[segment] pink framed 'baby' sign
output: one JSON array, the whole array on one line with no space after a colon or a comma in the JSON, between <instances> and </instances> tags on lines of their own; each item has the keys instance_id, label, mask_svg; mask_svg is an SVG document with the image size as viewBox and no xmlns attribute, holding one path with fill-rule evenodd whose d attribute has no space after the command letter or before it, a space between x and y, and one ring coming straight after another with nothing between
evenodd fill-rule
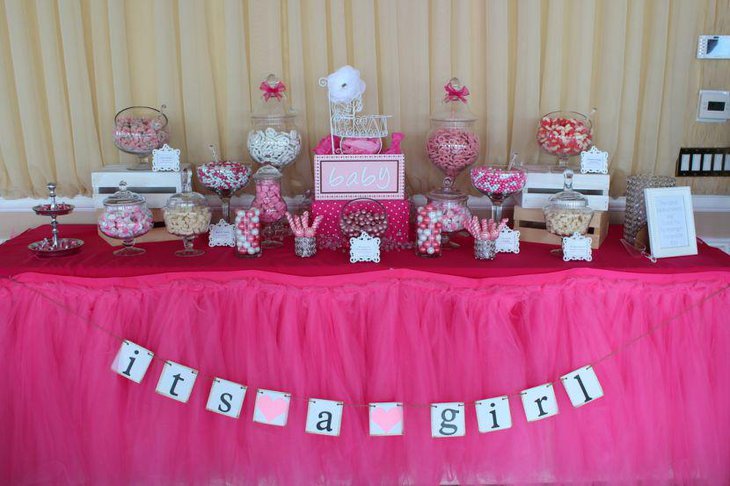
<instances>
[{"instance_id":1,"label":"pink framed 'baby' sign","mask_svg":"<svg viewBox=\"0 0 730 486\"><path fill-rule=\"evenodd\" d=\"M404 199L404 154L378 154L376 155L315 155L314 164L315 199L320 200L345 200L360 197L365 197L375 199Z\"/></svg>"}]
</instances>

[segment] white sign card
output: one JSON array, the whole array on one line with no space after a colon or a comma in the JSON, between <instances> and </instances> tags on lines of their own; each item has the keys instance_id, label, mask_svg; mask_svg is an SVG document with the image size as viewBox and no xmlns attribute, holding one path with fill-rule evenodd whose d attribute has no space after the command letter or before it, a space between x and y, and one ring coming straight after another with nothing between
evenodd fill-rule
<instances>
[{"instance_id":1,"label":"white sign card","mask_svg":"<svg viewBox=\"0 0 730 486\"><path fill-rule=\"evenodd\" d=\"M508 395L482 400L475 402L479 432L484 433L501 430L510 429L512 424Z\"/></svg>"},{"instance_id":2,"label":"white sign card","mask_svg":"<svg viewBox=\"0 0 730 486\"><path fill-rule=\"evenodd\" d=\"M350 263L363 262L380 262L380 238L376 237L374 238L362 231L358 238L350 238Z\"/></svg>"},{"instance_id":3,"label":"white sign card","mask_svg":"<svg viewBox=\"0 0 730 486\"><path fill-rule=\"evenodd\" d=\"M520 393L526 417L528 422L535 421L550 417L558 413L558 407L552 383L549 383L525 390Z\"/></svg>"},{"instance_id":4,"label":"white sign card","mask_svg":"<svg viewBox=\"0 0 730 486\"><path fill-rule=\"evenodd\" d=\"M368 154L356 155L337 154L333 155L314 155L314 176L315 200L348 200L356 198L367 198L379 200L403 200L405 193L405 162L403 154Z\"/></svg>"},{"instance_id":5,"label":"white sign card","mask_svg":"<svg viewBox=\"0 0 730 486\"><path fill-rule=\"evenodd\" d=\"M227 223L223 218L218 223L209 225L209 247L223 246L234 247L235 245L235 230L234 232L235 225Z\"/></svg>"},{"instance_id":6,"label":"white sign card","mask_svg":"<svg viewBox=\"0 0 730 486\"><path fill-rule=\"evenodd\" d=\"M152 155L153 156L152 163L152 170L155 172L161 171L178 172L180 171L180 149L175 149L166 144L164 144L162 148L153 150Z\"/></svg>"},{"instance_id":7,"label":"white sign card","mask_svg":"<svg viewBox=\"0 0 730 486\"><path fill-rule=\"evenodd\" d=\"M291 397L289 393L260 389L257 392L255 404L253 421L264 424L279 426L285 426L288 418L288 413Z\"/></svg>"},{"instance_id":8,"label":"white sign card","mask_svg":"<svg viewBox=\"0 0 730 486\"><path fill-rule=\"evenodd\" d=\"M651 254L656 258L694 255L698 254L691 193L689 186L667 188L648 188L644 190Z\"/></svg>"},{"instance_id":9,"label":"white sign card","mask_svg":"<svg viewBox=\"0 0 730 486\"><path fill-rule=\"evenodd\" d=\"M603 390L592 366L588 365L577 370L575 370L561 377L561 381L574 407L578 407L602 397L603 395Z\"/></svg>"},{"instance_id":10,"label":"white sign card","mask_svg":"<svg viewBox=\"0 0 730 486\"><path fill-rule=\"evenodd\" d=\"M601 151L594 145L590 150L581 152L581 173L585 174L587 173L608 174L608 152Z\"/></svg>"},{"instance_id":11,"label":"white sign card","mask_svg":"<svg viewBox=\"0 0 730 486\"><path fill-rule=\"evenodd\" d=\"M371 436L396 436L403 435L403 405L399 402L378 402L369 404L369 430Z\"/></svg>"},{"instance_id":12,"label":"white sign card","mask_svg":"<svg viewBox=\"0 0 730 486\"><path fill-rule=\"evenodd\" d=\"M213 382L206 406L206 410L236 419L240 417L241 410L244 400L247 387L243 385L216 377Z\"/></svg>"},{"instance_id":13,"label":"white sign card","mask_svg":"<svg viewBox=\"0 0 730 486\"><path fill-rule=\"evenodd\" d=\"M520 231L515 231L505 226L501 231L495 243L496 251L498 253L513 253L518 254L520 251Z\"/></svg>"},{"instance_id":14,"label":"white sign card","mask_svg":"<svg viewBox=\"0 0 730 486\"><path fill-rule=\"evenodd\" d=\"M339 436L340 432L342 418L343 402L319 399L309 399L305 430L307 433L332 436Z\"/></svg>"},{"instance_id":15,"label":"white sign card","mask_svg":"<svg viewBox=\"0 0 730 486\"><path fill-rule=\"evenodd\" d=\"M161 375L156 388L156 392L171 399L184 403L188 401L194 385L198 372L194 369L188 367L171 361L166 361Z\"/></svg>"},{"instance_id":16,"label":"white sign card","mask_svg":"<svg viewBox=\"0 0 730 486\"><path fill-rule=\"evenodd\" d=\"M463 402L447 402L445 403L435 403L431 404L431 421L432 437L436 438L453 437L460 437L465 435L465 407Z\"/></svg>"},{"instance_id":17,"label":"white sign card","mask_svg":"<svg viewBox=\"0 0 730 486\"><path fill-rule=\"evenodd\" d=\"M154 357L154 353L128 340L124 340L112 364L112 370L117 373L126 378L139 384L145 375Z\"/></svg>"},{"instance_id":18,"label":"white sign card","mask_svg":"<svg viewBox=\"0 0 730 486\"><path fill-rule=\"evenodd\" d=\"M563 261L577 260L592 261L592 250L591 246L592 240L588 236L583 236L576 232L571 237L563 237L562 242Z\"/></svg>"}]
</instances>

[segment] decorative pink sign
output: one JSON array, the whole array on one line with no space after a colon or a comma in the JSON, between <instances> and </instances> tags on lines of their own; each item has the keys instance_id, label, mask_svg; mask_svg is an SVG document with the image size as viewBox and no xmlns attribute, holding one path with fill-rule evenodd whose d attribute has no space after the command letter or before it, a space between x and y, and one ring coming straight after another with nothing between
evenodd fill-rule
<instances>
[{"instance_id":1,"label":"decorative pink sign","mask_svg":"<svg viewBox=\"0 0 730 486\"><path fill-rule=\"evenodd\" d=\"M384 200L393 199L404 199L404 154L344 155L315 155L314 164L315 200L346 200L361 197Z\"/></svg>"}]
</instances>

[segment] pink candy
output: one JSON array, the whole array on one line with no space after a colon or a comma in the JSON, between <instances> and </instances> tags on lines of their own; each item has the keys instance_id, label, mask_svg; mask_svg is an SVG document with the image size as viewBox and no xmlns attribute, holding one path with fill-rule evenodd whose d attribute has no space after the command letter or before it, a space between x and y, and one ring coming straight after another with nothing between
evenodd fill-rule
<instances>
[{"instance_id":1,"label":"pink candy","mask_svg":"<svg viewBox=\"0 0 730 486\"><path fill-rule=\"evenodd\" d=\"M343 154L376 154L380 152L382 148L382 140L379 138L343 138L340 142L340 149Z\"/></svg>"},{"instance_id":2,"label":"pink candy","mask_svg":"<svg viewBox=\"0 0 730 486\"><path fill-rule=\"evenodd\" d=\"M148 208L142 209L138 206L122 206L115 208L107 208L98 220L99 229L106 235L113 238L126 240L134 238L145 234L151 230L153 225L152 215Z\"/></svg>"},{"instance_id":3,"label":"pink candy","mask_svg":"<svg viewBox=\"0 0 730 486\"><path fill-rule=\"evenodd\" d=\"M466 228L470 234L474 237L475 240L488 241L496 241L498 238L500 233L507 223L508 219L504 218L500 222L498 226L493 219L481 219L481 225L478 216L474 216L471 220L466 223Z\"/></svg>"},{"instance_id":4,"label":"pink candy","mask_svg":"<svg viewBox=\"0 0 730 486\"><path fill-rule=\"evenodd\" d=\"M247 210L241 210L237 211L235 222L236 246L236 254L242 256L259 256L261 253L261 230L260 232L261 225L259 208L252 208Z\"/></svg>"},{"instance_id":5,"label":"pink candy","mask_svg":"<svg viewBox=\"0 0 730 486\"><path fill-rule=\"evenodd\" d=\"M120 149L127 152L135 154L146 155L151 154L153 150L162 147L164 143L168 140L169 136L165 128L165 123L164 118L160 116L153 118L142 118L125 116L121 116L116 119L114 134L115 145Z\"/></svg>"},{"instance_id":6,"label":"pink candy","mask_svg":"<svg viewBox=\"0 0 730 486\"><path fill-rule=\"evenodd\" d=\"M430 203L425 206L418 208L416 235L417 233L416 248L416 254L423 256L439 256L441 252L441 234L442 226L441 219L443 214Z\"/></svg>"},{"instance_id":7,"label":"pink candy","mask_svg":"<svg viewBox=\"0 0 730 486\"><path fill-rule=\"evenodd\" d=\"M537 132L537 142L548 153L559 156L573 156L578 154L582 151L588 150L592 144L592 130L588 124L581 120L573 118L554 118L546 116L540 120L540 125Z\"/></svg>"},{"instance_id":8,"label":"pink candy","mask_svg":"<svg viewBox=\"0 0 730 486\"><path fill-rule=\"evenodd\" d=\"M480 144L478 137L472 132L458 128L439 128L431 133L426 142L426 146L427 154L432 163L450 177L455 177L462 170L466 167L474 163L479 156Z\"/></svg>"},{"instance_id":9,"label":"pink candy","mask_svg":"<svg viewBox=\"0 0 730 486\"><path fill-rule=\"evenodd\" d=\"M262 179L256 181L256 192L252 207L258 208L261 213L261 222L268 223L276 222L284 216L287 210L287 206L281 195L280 182L276 179Z\"/></svg>"},{"instance_id":10,"label":"pink candy","mask_svg":"<svg viewBox=\"0 0 730 486\"><path fill-rule=\"evenodd\" d=\"M473 185L481 192L488 195L496 195L503 194L505 198L514 193L520 191L524 187L526 180L526 176L525 172L516 170L506 170L494 167L481 166L471 169L471 176Z\"/></svg>"},{"instance_id":11,"label":"pink candy","mask_svg":"<svg viewBox=\"0 0 730 486\"><path fill-rule=\"evenodd\" d=\"M448 233L460 231L464 228L464 222L471 217L471 212L467 207L457 202L439 201L434 200L429 202L436 209L442 212L441 222L442 224L442 231Z\"/></svg>"},{"instance_id":12,"label":"pink candy","mask_svg":"<svg viewBox=\"0 0 730 486\"><path fill-rule=\"evenodd\" d=\"M206 187L213 190L232 194L246 186L249 180L251 170L248 166L236 161L212 161L198 167L196 172L201 183Z\"/></svg>"},{"instance_id":13,"label":"pink candy","mask_svg":"<svg viewBox=\"0 0 730 486\"><path fill-rule=\"evenodd\" d=\"M291 229L295 237L314 237L317 229L323 220L323 216L319 215L315 218L310 228L309 225L309 212L305 211L301 216L294 215L293 217L289 212L285 213Z\"/></svg>"}]
</instances>

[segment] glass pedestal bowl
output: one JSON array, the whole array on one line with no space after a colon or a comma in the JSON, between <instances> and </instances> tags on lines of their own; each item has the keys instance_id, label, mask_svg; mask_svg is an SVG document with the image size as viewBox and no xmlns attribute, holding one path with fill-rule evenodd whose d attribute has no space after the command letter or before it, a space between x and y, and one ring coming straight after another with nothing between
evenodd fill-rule
<instances>
[{"instance_id":1,"label":"glass pedestal bowl","mask_svg":"<svg viewBox=\"0 0 730 486\"><path fill-rule=\"evenodd\" d=\"M492 219L497 222L502 221L502 206L505 200L522 190L526 181L526 172L519 166L496 165L475 167L471 169L471 178L473 186L481 193L489 198L492 204Z\"/></svg>"},{"instance_id":2,"label":"glass pedestal bowl","mask_svg":"<svg viewBox=\"0 0 730 486\"><path fill-rule=\"evenodd\" d=\"M570 111L554 111L543 116L539 122L536 137L538 144L543 151L558 158L558 165L556 170L560 172L568 166L570 157L578 156L582 151L588 151L592 145L593 126L589 116L578 112Z\"/></svg>"},{"instance_id":3,"label":"glass pedestal bowl","mask_svg":"<svg viewBox=\"0 0 730 486\"><path fill-rule=\"evenodd\" d=\"M203 186L217 194L222 203L223 220L230 224L230 199L234 195L248 184L251 174L251 168L239 161L221 160L215 160L205 163L197 168L197 173L198 179Z\"/></svg>"},{"instance_id":4,"label":"glass pedestal bowl","mask_svg":"<svg viewBox=\"0 0 730 486\"><path fill-rule=\"evenodd\" d=\"M114 119L114 144L120 151L138 156L138 164L128 167L129 170L151 170L151 165L149 157L155 149L159 149L169 140L168 123L168 117L160 110L145 106L131 106L118 112Z\"/></svg>"}]
</instances>

